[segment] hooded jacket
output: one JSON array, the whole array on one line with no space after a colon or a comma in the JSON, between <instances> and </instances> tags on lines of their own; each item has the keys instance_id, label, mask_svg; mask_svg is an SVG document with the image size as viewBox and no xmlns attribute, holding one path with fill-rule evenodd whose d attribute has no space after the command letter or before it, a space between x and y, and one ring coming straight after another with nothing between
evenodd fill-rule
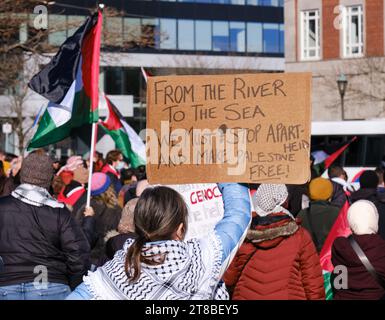
<instances>
[{"instance_id":1,"label":"hooded jacket","mask_svg":"<svg viewBox=\"0 0 385 320\"><path fill-rule=\"evenodd\" d=\"M231 291L233 300L324 300L325 296L322 273L318 255L308 232L296 222L281 212L267 216L261 220L254 230L248 230L247 240L240 249L224 276L224 281Z\"/></svg>"},{"instance_id":2,"label":"hooded jacket","mask_svg":"<svg viewBox=\"0 0 385 320\"><path fill-rule=\"evenodd\" d=\"M375 204L378 211L379 217L379 228L378 233L385 241L385 198L384 194L378 193L377 189L365 188L361 189L359 189L359 190L352 193L350 197L352 203L353 203L359 200L368 200L374 203Z\"/></svg>"},{"instance_id":3,"label":"hooded jacket","mask_svg":"<svg viewBox=\"0 0 385 320\"><path fill-rule=\"evenodd\" d=\"M334 288L334 300L378 300L385 297L385 289L381 287L373 277L367 270L359 259L349 242L347 238L339 237L334 241L332 249L332 262L335 267L341 265L347 267L347 289L339 289ZM353 236L379 275L385 280L385 241L377 234L369 234L367 235L355 235ZM334 277L341 272L332 273Z\"/></svg>"}]
</instances>

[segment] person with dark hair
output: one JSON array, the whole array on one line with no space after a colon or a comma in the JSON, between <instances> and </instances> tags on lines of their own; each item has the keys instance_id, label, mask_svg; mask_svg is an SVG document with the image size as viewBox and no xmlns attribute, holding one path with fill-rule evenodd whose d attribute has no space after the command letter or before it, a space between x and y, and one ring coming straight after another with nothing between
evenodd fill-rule
<instances>
[{"instance_id":1,"label":"person with dark hair","mask_svg":"<svg viewBox=\"0 0 385 320\"><path fill-rule=\"evenodd\" d=\"M136 175L135 176L136 171L134 169L130 168L128 169L123 169L121 172L121 182L123 186L120 190L118 195L119 205L123 208L127 201L125 201L125 195L129 188L138 181Z\"/></svg>"},{"instance_id":2,"label":"person with dark hair","mask_svg":"<svg viewBox=\"0 0 385 320\"><path fill-rule=\"evenodd\" d=\"M53 176L52 160L42 151L38 150L29 154L23 161L20 172L21 185L16 188L10 195L0 199L0 254L4 264L3 269L0 273L0 300L19 300L64 299L70 292L70 288L76 287L81 281L89 266L89 255L90 247L81 229L64 205L58 202L49 194L48 190L52 182ZM47 282L38 287L34 284L37 266L43 266L47 276Z\"/></svg>"},{"instance_id":3,"label":"person with dark hair","mask_svg":"<svg viewBox=\"0 0 385 320\"><path fill-rule=\"evenodd\" d=\"M228 264L251 220L248 188L238 184L219 184L225 208L223 219L216 225L214 230L204 236L183 241L188 227L188 211L187 206L181 195L173 189L163 186L152 187L144 190L135 207L134 214L135 232L138 238L127 240L123 249L117 252L113 259L84 278L84 283L72 292L68 299L117 299L134 300L139 299L162 300L193 300L228 299L228 294L224 284L221 280L224 266Z\"/></svg>"},{"instance_id":4,"label":"person with dark hair","mask_svg":"<svg viewBox=\"0 0 385 320\"><path fill-rule=\"evenodd\" d=\"M12 153L7 153L5 154L5 158L4 160L11 163L12 161L13 160L17 158L18 158L18 156Z\"/></svg>"},{"instance_id":5,"label":"person with dark hair","mask_svg":"<svg viewBox=\"0 0 385 320\"><path fill-rule=\"evenodd\" d=\"M333 192L331 202L334 205L342 208L347 200L350 193L355 191L353 186L352 186L347 182L345 174L346 174L345 170L341 167L337 165L333 165L328 168L328 176L333 185Z\"/></svg>"},{"instance_id":6,"label":"person with dark hair","mask_svg":"<svg viewBox=\"0 0 385 320\"><path fill-rule=\"evenodd\" d=\"M315 169L314 164L315 159L313 155L310 155L310 172L311 178L310 178L311 180L314 179L320 175L320 173Z\"/></svg>"},{"instance_id":7,"label":"person with dark hair","mask_svg":"<svg viewBox=\"0 0 385 320\"><path fill-rule=\"evenodd\" d=\"M104 165L103 153L96 151L95 150L94 163L94 172L100 172L102 169Z\"/></svg>"},{"instance_id":8,"label":"person with dark hair","mask_svg":"<svg viewBox=\"0 0 385 320\"><path fill-rule=\"evenodd\" d=\"M379 216L379 229L378 233L385 241L385 194L379 193L377 189L379 183L379 179L377 173L373 170L365 170L361 175L359 179L360 189L355 192L351 194L350 198L352 203L353 203L359 200L367 200L373 202L377 208Z\"/></svg>"},{"instance_id":9,"label":"person with dark hair","mask_svg":"<svg viewBox=\"0 0 385 320\"><path fill-rule=\"evenodd\" d=\"M147 179L146 170L145 166L143 164L142 166L138 166L135 170L135 175L137 179L137 181L143 180Z\"/></svg>"},{"instance_id":10,"label":"person with dark hair","mask_svg":"<svg viewBox=\"0 0 385 320\"><path fill-rule=\"evenodd\" d=\"M105 164L102 169L101 172L107 174L109 177L116 193L117 194L119 194L119 192L122 186L120 179L120 173L119 169L123 160L123 156L121 151L119 150L113 150L108 152L106 157Z\"/></svg>"},{"instance_id":11,"label":"person with dark hair","mask_svg":"<svg viewBox=\"0 0 385 320\"><path fill-rule=\"evenodd\" d=\"M288 209L292 214L295 218L301 210L307 207L309 200L309 196L308 187L309 183L304 183L306 184L296 185L287 185L288 193Z\"/></svg>"}]
</instances>

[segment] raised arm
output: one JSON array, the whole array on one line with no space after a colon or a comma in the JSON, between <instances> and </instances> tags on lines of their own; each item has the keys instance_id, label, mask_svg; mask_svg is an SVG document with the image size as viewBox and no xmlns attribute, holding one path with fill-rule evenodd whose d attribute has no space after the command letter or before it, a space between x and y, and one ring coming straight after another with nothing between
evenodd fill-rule
<instances>
[{"instance_id":1,"label":"raised arm","mask_svg":"<svg viewBox=\"0 0 385 320\"><path fill-rule=\"evenodd\" d=\"M232 259L238 248L245 236L251 220L250 202L249 189L245 186L233 183L217 184L221 192L224 204L224 218L216 225L215 230L221 242L223 252L222 257L222 265L224 266L223 270L225 270Z\"/></svg>"}]
</instances>

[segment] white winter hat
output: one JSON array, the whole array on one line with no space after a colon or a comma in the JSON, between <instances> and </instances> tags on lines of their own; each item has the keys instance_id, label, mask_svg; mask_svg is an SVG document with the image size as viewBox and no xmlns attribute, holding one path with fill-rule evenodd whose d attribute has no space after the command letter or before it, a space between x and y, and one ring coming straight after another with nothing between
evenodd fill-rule
<instances>
[{"instance_id":1,"label":"white winter hat","mask_svg":"<svg viewBox=\"0 0 385 320\"><path fill-rule=\"evenodd\" d=\"M283 209L281 206L286 200L288 197L288 191L286 185L282 184L261 184L257 190L253 199L254 205L256 211L259 216L266 216L272 213L282 211Z\"/></svg>"},{"instance_id":2,"label":"white winter hat","mask_svg":"<svg viewBox=\"0 0 385 320\"><path fill-rule=\"evenodd\" d=\"M353 233L357 235L372 234L377 234L378 230L379 215L376 207L371 201L365 200L359 200L350 206L347 217L350 227Z\"/></svg>"}]
</instances>

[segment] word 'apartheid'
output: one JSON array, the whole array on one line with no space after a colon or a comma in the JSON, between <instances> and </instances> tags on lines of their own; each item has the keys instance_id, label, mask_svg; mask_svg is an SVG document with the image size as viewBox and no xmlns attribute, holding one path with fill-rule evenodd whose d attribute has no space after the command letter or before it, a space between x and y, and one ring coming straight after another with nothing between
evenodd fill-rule
<instances>
[{"instance_id":1,"label":"word 'apartheid'","mask_svg":"<svg viewBox=\"0 0 385 320\"><path fill-rule=\"evenodd\" d=\"M147 103L147 125L146 136L148 175L151 182L171 184L176 183L239 182L304 183L309 177L310 107L311 75L304 73L291 74L257 74L235 75L151 77L148 82Z\"/></svg>"}]
</instances>

